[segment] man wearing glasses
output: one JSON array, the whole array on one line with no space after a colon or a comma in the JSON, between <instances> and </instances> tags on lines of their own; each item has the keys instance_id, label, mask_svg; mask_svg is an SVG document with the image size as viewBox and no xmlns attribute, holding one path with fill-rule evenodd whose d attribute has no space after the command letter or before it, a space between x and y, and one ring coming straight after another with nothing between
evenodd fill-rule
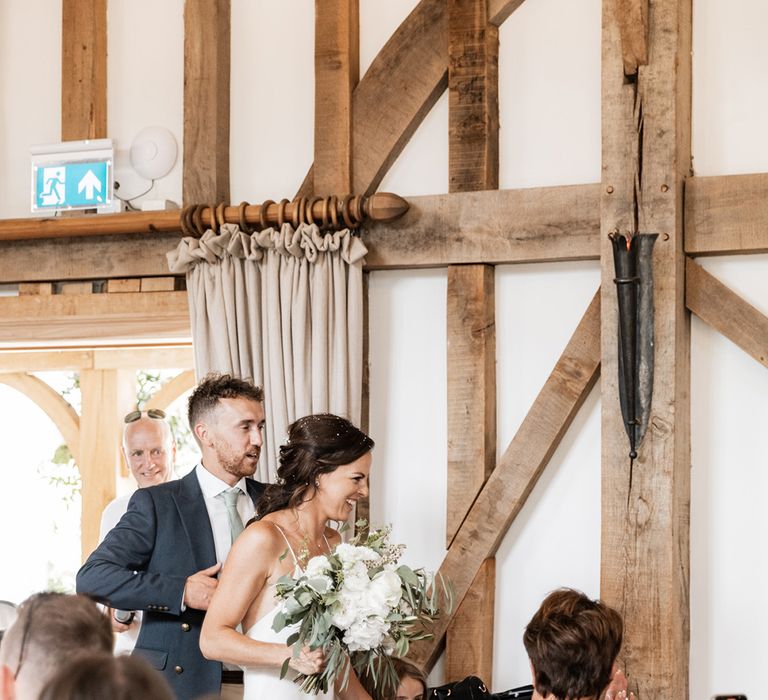
<instances>
[{"instance_id":1,"label":"man wearing glasses","mask_svg":"<svg viewBox=\"0 0 768 700\"><path fill-rule=\"evenodd\" d=\"M171 427L166 419L166 415L161 409L150 409L146 411L132 411L125 416L122 443L122 450L125 461L139 488L143 488L163 483L173 478L173 470L176 453L176 446ZM140 630L142 611L114 611L108 609L111 619L113 629L118 635L115 642L115 654L130 654L135 646ZM127 494L116 498L108 504L102 514L99 541L103 540L108 532L117 524L126 511L131 494Z\"/></svg>"},{"instance_id":2,"label":"man wearing glasses","mask_svg":"<svg viewBox=\"0 0 768 700\"><path fill-rule=\"evenodd\" d=\"M82 596L46 592L33 595L20 605L17 619L5 633L0 646L0 700L36 700L46 683L78 654L92 652L111 652L113 639L109 623L92 600Z\"/></svg>"},{"instance_id":3,"label":"man wearing glasses","mask_svg":"<svg viewBox=\"0 0 768 700\"><path fill-rule=\"evenodd\" d=\"M164 675L177 698L184 700L211 695L227 698L243 698L242 671L204 658L198 645L203 618L218 582L216 578L234 539L255 514L255 504L264 487L253 479L261 451L264 414L262 389L230 375L210 375L205 378L190 395L188 405L189 423L201 452L201 462L186 477L137 490L130 499L127 511L77 573L77 591L91 595L113 608L144 611L141 631L133 653L141 655Z\"/></svg>"}]
</instances>

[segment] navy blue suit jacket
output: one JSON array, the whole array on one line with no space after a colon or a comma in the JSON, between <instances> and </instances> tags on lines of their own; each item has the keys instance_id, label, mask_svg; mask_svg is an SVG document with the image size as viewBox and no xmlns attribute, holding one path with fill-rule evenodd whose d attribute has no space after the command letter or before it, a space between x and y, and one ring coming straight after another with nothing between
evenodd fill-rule
<instances>
[{"instance_id":1,"label":"navy blue suit jacket","mask_svg":"<svg viewBox=\"0 0 768 700\"><path fill-rule=\"evenodd\" d=\"M191 575L216 563L215 547L208 514L196 474L194 470L184 478L136 491L130 501L126 513L89 557L76 576L77 592L88 594L116 609L145 611L135 651L163 673L178 698L185 700L221 692L221 663L204 659L199 647L199 637L204 615L203 611L191 608L181 609L186 579ZM248 492L255 504L265 487L258 482L246 478Z\"/></svg>"}]
</instances>

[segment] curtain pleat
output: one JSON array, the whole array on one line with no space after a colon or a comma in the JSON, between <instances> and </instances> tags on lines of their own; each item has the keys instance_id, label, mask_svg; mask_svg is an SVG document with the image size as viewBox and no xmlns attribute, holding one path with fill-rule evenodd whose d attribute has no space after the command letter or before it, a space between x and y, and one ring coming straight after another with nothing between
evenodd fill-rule
<instances>
[{"instance_id":1,"label":"curtain pleat","mask_svg":"<svg viewBox=\"0 0 768 700\"><path fill-rule=\"evenodd\" d=\"M271 228L248 235L234 225L226 224L216 233L209 229L201 238L184 238L168 256L170 271L186 275L197 376L201 377L211 371L228 372L264 386L267 423L263 455L257 476L261 481L274 481L277 465L277 448L285 441L287 425L303 415L328 411L344 416L359 425L362 399L363 292L362 283L364 257L367 251L362 241L347 230L325 234L314 225L301 225L296 229L286 223L279 231Z\"/></svg>"}]
</instances>

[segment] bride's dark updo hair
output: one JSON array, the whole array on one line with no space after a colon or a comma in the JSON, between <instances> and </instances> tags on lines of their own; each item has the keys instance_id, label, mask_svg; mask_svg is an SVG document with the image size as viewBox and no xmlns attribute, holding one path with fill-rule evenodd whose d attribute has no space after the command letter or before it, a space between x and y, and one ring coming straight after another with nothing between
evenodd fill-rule
<instances>
[{"instance_id":1,"label":"bride's dark updo hair","mask_svg":"<svg viewBox=\"0 0 768 700\"><path fill-rule=\"evenodd\" d=\"M340 466L352 463L373 449L374 441L345 418L325 413L302 417L288 427L288 441L280 447L279 464L277 471L277 482L267 486L257 505L258 518L278 510L297 506L303 501L306 494L313 490L319 475L332 472Z\"/></svg>"}]
</instances>

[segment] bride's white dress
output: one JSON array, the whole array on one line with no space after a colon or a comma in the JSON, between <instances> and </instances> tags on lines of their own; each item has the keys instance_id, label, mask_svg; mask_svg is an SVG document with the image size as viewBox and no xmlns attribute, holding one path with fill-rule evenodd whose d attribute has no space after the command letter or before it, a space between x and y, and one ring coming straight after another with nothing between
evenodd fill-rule
<instances>
[{"instance_id":1,"label":"bride's white dress","mask_svg":"<svg viewBox=\"0 0 768 700\"><path fill-rule=\"evenodd\" d=\"M301 692L299 686L287 677L280 680L280 669L252 668L244 667L244 700L304 700L310 697L331 700L334 696L332 692L310 695ZM247 637L258 641L281 644L285 645L287 638L296 630L296 626L287 627L277 633L271 628L274 618L279 608L279 604L273 609L256 622L246 633ZM295 563L295 572L301 572L298 560L285 535L279 527L275 525L285 539Z\"/></svg>"}]
</instances>

